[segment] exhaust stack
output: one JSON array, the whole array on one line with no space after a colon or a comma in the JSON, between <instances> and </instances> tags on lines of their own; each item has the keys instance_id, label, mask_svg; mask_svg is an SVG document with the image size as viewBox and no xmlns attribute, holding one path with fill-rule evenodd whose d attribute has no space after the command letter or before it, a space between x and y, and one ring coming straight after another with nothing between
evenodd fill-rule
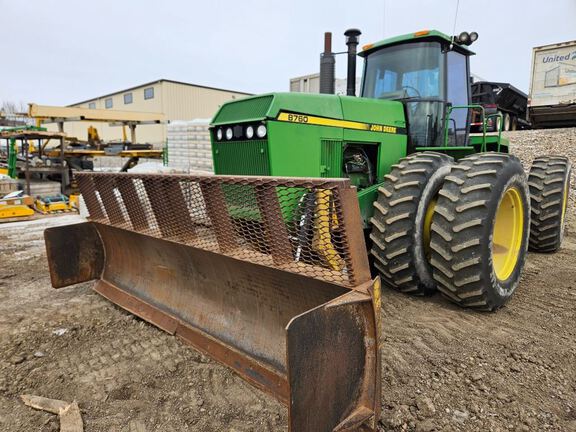
<instances>
[{"instance_id":1,"label":"exhaust stack","mask_svg":"<svg viewBox=\"0 0 576 432\"><path fill-rule=\"evenodd\" d=\"M325 32L324 37L324 51L321 55L320 62L320 94L334 94L335 90L334 84L335 78L335 56L332 50L332 32Z\"/></svg>"},{"instance_id":2,"label":"exhaust stack","mask_svg":"<svg viewBox=\"0 0 576 432\"><path fill-rule=\"evenodd\" d=\"M348 50L347 85L347 96L355 96L356 78L356 65L357 47L359 43L359 35L361 35L361 31L357 29L348 29L344 34L346 37L346 45L348 46Z\"/></svg>"}]
</instances>

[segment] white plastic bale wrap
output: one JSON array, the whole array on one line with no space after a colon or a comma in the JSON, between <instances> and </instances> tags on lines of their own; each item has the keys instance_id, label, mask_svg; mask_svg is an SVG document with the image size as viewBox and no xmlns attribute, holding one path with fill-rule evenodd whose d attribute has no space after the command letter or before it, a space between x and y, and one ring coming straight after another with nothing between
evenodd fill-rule
<instances>
[{"instance_id":1,"label":"white plastic bale wrap","mask_svg":"<svg viewBox=\"0 0 576 432\"><path fill-rule=\"evenodd\" d=\"M168 157L168 165L179 170L183 170L188 173L197 172L204 172L213 173L213 168L209 129L209 120L205 119L197 119L188 121L173 121L167 125Z\"/></svg>"}]
</instances>

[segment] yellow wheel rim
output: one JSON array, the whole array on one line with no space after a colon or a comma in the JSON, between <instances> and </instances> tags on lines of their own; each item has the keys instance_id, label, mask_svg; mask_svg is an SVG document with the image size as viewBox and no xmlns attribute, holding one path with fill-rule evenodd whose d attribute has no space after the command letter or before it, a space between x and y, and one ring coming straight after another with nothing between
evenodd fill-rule
<instances>
[{"instance_id":1,"label":"yellow wheel rim","mask_svg":"<svg viewBox=\"0 0 576 432\"><path fill-rule=\"evenodd\" d=\"M426 256L429 257L430 255L431 230L432 219L434 211L437 201L437 197L434 197L430 202L426 210L424 221L423 233L424 249Z\"/></svg>"},{"instance_id":2,"label":"yellow wheel rim","mask_svg":"<svg viewBox=\"0 0 576 432\"><path fill-rule=\"evenodd\" d=\"M565 216L567 208L568 202L569 181L569 178L567 178L564 190L562 207L561 222L561 226L565 225L564 224Z\"/></svg>"},{"instance_id":3,"label":"yellow wheel rim","mask_svg":"<svg viewBox=\"0 0 576 432\"><path fill-rule=\"evenodd\" d=\"M522 242L522 237L524 226L524 209L522 203L520 192L517 188L513 187L507 190L504 194L497 210L493 230L492 255L493 268L498 279L503 281L508 279L516 267Z\"/></svg>"}]
</instances>

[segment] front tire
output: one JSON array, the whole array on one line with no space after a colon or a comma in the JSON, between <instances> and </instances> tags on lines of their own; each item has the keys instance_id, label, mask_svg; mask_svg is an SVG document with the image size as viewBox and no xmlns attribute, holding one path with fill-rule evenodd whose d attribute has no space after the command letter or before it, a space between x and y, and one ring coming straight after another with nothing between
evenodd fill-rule
<instances>
[{"instance_id":1,"label":"front tire","mask_svg":"<svg viewBox=\"0 0 576 432\"><path fill-rule=\"evenodd\" d=\"M529 173L528 181L530 192L531 206L530 251L549 253L557 251L561 245L564 233L565 221L569 195L571 172L571 165L568 159L562 156L543 156L535 159Z\"/></svg>"},{"instance_id":2,"label":"front tire","mask_svg":"<svg viewBox=\"0 0 576 432\"><path fill-rule=\"evenodd\" d=\"M402 292L419 295L430 294L436 290L436 285L429 262L430 225L432 213L438 193L453 164L453 158L444 154L433 152L422 152L413 154L401 160L394 167L379 189L379 196L374 205L374 215L371 221L372 229L370 237L372 243L371 252L374 258L374 265L386 284Z\"/></svg>"},{"instance_id":3,"label":"front tire","mask_svg":"<svg viewBox=\"0 0 576 432\"><path fill-rule=\"evenodd\" d=\"M518 285L525 260L528 243L530 207L526 176L519 160L514 156L498 153L481 153L460 160L453 168L440 191L437 205L432 219L431 256L434 277L438 284L439 291L450 300L462 306L486 310L495 310L503 306L510 298Z\"/></svg>"}]
</instances>

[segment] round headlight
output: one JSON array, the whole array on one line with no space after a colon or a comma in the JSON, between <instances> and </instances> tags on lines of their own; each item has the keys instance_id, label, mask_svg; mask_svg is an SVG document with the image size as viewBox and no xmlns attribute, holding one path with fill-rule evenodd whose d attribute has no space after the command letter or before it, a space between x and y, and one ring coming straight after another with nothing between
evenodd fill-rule
<instances>
[{"instance_id":1,"label":"round headlight","mask_svg":"<svg viewBox=\"0 0 576 432\"><path fill-rule=\"evenodd\" d=\"M254 128L252 126L248 126L246 129L246 136L248 139L252 139L254 135Z\"/></svg>"},{"instance_id":2,"label":"round headlight","mask_svg":"<svg viewBox=\"0 0 576 432\"><path fill-rule=\"evenodd\" d=\"M229 141L230 140L233 138L233 132L232 128L227 128L226 131L226 137Z\"/></svg>"},{"instance_id":3,"label":"round headlight","mask_svg":"<svg viewBox=\"0 0 576 432\"><path fill-rule=\"evenodd\" d=\"M218 129L216 135L218 140L222 140L223 136L223 134L222 129Z\"/></svg>"},{"instance_id":4,"label":"round headlight","mask_svg":"<svg viewBox=\"0 0 576 432\"><path fill-rule=\"evenodd\" d=\"M256 133L259 138L263 138L266 136L267 132L266 126L264 125L259 125L257 129Z\"/></svg>"},{"instance_id":5,"label":"round headlight","mask_svg":"<svg viewBox=\"0 0 576 432\"><path fill-rule=\"evenodd\" d=\"M471 42L469 33L465 32L462 32L458 37L458 39L461 44L470 45Z\"/></svg>"}]
</instances>

